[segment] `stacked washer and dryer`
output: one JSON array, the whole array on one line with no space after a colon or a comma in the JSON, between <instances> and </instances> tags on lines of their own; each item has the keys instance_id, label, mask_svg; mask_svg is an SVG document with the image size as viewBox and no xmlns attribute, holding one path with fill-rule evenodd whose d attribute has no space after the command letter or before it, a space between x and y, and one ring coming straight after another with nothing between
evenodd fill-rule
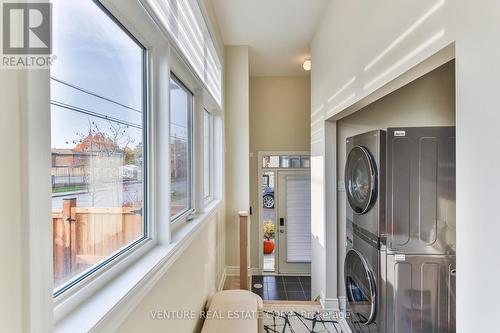
<instances>
[{"instance_id":1,"label":"stacked washer and dryer","mask_svg":"<svg viewBox=\"0 0 500 333\"><path fill-rule=\"evenodd\" d=\"M399 333L422 332L455 332L455 127L426 127L422 128L390 128L386 131L378 130L355 136L347 139L347 158L345 172L345 183L347 198L347 252L344 265L344 274L350 327L353 332L395 332Z\"/></svg>"}]
</instances>

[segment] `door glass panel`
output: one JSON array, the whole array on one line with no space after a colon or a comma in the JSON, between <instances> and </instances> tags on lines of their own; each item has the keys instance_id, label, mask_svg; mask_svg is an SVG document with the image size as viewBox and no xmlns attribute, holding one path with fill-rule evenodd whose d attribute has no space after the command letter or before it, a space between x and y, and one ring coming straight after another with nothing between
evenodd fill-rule
<instances>
[{"instance_id":1,"label":"door glass panel","mask_svg":"<svg viewBox=\"0 0 500 333\"><path fill-rule=\"evenodd\" d=\"M304 168L310 168L310 157L308 156L302 156L301 159L301 167Z\"/></svg>"},{"instance_id":2,"label":"door glass panel","mask_svg":"<svg viewBox=\"0 0 500 333\"><path fill-rule=\"evenodd\" d=\"M348 200L352 208L356 213L361 214L367 211L372 203L374 198L372 198L373 193L372 182L372 168L369 155L362 147L354 147L349 154L346 167L345 179L347 190Z\"/></svg>"},{"instance_id":3,"label":"door glass panel","mask_svg":"<svg viewBox=\"0 0 500 333\"><path fill-rule=\"evenodd\" d=\"M361 323L366 324L372 319L375 311L375 300L373 294L373 285L371 280L371 273L368 268L365 261L360 256L359 252L351 250L347 254L346 259L345 276L346 290L348 301L350 305L352 313Z\"/></svg>"},{"instance_id":4,"label":"door glass panel","mask_svg":"<svg viewBox=\"0 0 500 333\"><path fill-rule=\"evenodd\" d=\"M173 221L187 212L192 208L192 193L191 189L192 163L192 102L193 96L189 90L178 80L172 76L170 82L170 141L171 181L171 195L170 210L171 220Z\"/></svg>"},{"instance_id":5,"label":"door glass panel","mask_svg":"<svg viewBox=\"0 0 500 333\"><path fill-rule=\"evenodd\" d=\"M370 185L369 180L369 176L366 164L364 162L360 157L354 163L354 169L351 178L351 182L352 194L354 198L357 202L363 203L367 198L369 194Z\"/></svg>"},{"instance_id":6,"label":"door glass panel","mask_svg":"<svg viewBox=\"0 0 500 333\"><path fill-rule=\"evenodd\" d=\"M290 167L293 168L300 168L300 156L290 156Z\"/></svg>"},{"instance_id":7,"label":"door glass panel","mask_svg":"<svg viewBox=\"0 0 500 333\"><path fill-rule=\"evenodd\" d=\"M308 155L264 155L262 158L262 168L285 168L302 169L306 169L310 168L310 156Z\"/></svg>"},{"instance_id":8,"label":"door glass panel","mask_svg":"<svg viewBox=\"0 0 500 333\"><path fill-rule=\"evenodd\" d=\"M280 156L280 163L279 167L282 168L289 168L290 166L290 157L288 156Z\"/></svg>"},{"instance_id":9,"label":"door glass panel","mask_svg":"<svg viewBox=\"0 0 500 333\"><path fill-rule=\"evenodd\" d=\"M263 203L262 212L263 222L262 226L263 230L263 247L264 271L269 272L275 272L275 244L277 225L276 226L275 182L275 171L266 171L262 173L262 199Z\"/></svg>"},{"instance_id":10,"label":"door glass panel","mask_svg":"<svg viewBox=\"0 0 500 333\"><path fill-rule=\"evenodd\" d=\"M310 177L296 176L286 176L286 206L287 230L286 234L287 256L287 262L311 262L311 212Z\"/></svg>"}]
</instances>

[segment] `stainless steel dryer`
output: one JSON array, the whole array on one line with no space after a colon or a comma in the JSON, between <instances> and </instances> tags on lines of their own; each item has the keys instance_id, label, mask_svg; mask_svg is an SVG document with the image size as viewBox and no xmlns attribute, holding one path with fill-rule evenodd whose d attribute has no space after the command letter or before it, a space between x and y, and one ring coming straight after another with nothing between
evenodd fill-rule
<instances>
[{"instance_id":1,"label":"stainless steel dryer","mask_svg":"<svg viewBox=\"0 0 500 333\"><path fill-rule=\"evenodd\" d=\"M375 130L346 139L347 149L347 155L344 179L348 204L347 211L347 217L353 224L358 225L364 229L378 236L385 231L385 160L386 132L381 130Z\"/></svg>"}]
</instances>

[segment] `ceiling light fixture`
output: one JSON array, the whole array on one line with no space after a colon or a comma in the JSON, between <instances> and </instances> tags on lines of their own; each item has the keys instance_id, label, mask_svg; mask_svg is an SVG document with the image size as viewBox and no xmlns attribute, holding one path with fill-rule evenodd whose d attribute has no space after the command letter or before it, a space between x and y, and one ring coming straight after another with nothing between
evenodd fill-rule
<instances>
[{"instance_id":1,"label":"ceiling light fixture","mask_svg":"<svg viewBox=\"0 0 500 333\"><path fill-rule=\"evenodd\" d=\"M307 71L310 71L312 67L311 59L310 58L306 58L303 63L303 69Z\"/></svg>"}]
</instances>

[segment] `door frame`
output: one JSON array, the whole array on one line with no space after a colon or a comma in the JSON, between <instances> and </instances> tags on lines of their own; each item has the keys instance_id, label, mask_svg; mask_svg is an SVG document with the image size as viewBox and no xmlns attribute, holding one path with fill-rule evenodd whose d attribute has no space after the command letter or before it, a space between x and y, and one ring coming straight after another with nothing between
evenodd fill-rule
<instances>
[{"instance_id":1,"label":"door frame","mask_svg":"<svg viewBox=\"0 0 500 333\"><path fill-rule=\"evenodd\" d=\"M282 170L292 171L305 170L309 170L311 169L299 168L264 168L262 163L264 155L304 155L311 156L311 151L257 151L258 164L257 167L257 189L258 193L257 210L258 222L259 230L258 235L259 269L259 275L277 275L276 256L275 254L275 272L264 272L263 267L264 262L263 257L263 230L262 226L263 218L263 211L262 186L262 172L267 171L272 171L276 172L275 177L275 198L279 190L277 187L278 179L277 171ZM275 208L278 203L276 199L275 201ZM278 218L277 209L276 207L276 218ZM276 244L276 249L278 249L278 244ZM275 223L279 223L278 219ZM293 274L297 276L301 274Z\"/></svg>"}]
</instances>

